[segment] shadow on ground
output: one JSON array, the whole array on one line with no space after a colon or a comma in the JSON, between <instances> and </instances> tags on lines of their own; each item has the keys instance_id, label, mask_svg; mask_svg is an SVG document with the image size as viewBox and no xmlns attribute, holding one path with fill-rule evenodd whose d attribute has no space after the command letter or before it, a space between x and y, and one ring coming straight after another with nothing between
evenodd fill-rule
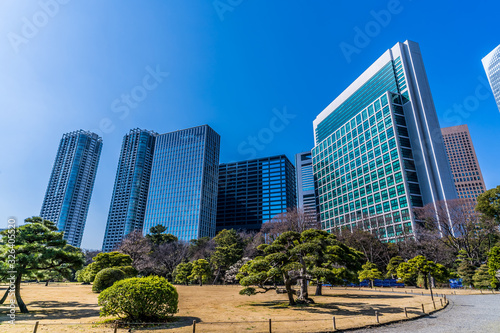
<instances>
[{"instance_id":1,"label":"shadow on ground","mask_svg":"<svg viewBox=\"0 0 500 333\"><path fill-rule=\"evenodd\" d=\"M299 304L292 306L288 306L288 303L281 300L251 303L250 306L257 307L267 307L273 309L291 309L301 313L328 314L338 316L373 316L375 311L378 311L380 316L387 314L399 314L404 313L403 307L394 307L383 304L363 302L363 300L384 299L401 299L412 298L412 296L400 295L359 295L340 294L336 295L332 295L314 296L316 301L323 299L328 299L329 303ZM336 304L333 298L344 298L341 308ZM407 309L409 314L415 313L419 313L419 309L408 307ZM357 301L346 302L345 299L351 299Z\"/></svg>"}]
</instances>

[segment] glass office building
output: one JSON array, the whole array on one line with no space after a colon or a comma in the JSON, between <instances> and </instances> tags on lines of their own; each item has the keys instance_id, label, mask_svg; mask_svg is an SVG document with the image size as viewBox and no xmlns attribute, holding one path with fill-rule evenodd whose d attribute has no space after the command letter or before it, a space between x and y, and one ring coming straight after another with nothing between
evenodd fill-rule
<instances>
[{"instance_id":1,"label":"glass office building","mask_svg":"<svg viewBox=\"0 0 500 333\"><path fill-rule=\"evenodd\" d=\"M277 215L286 212L287 208L296 207L295 176L295 169L293 165L285 155L275 156L232 163L220 164L219 169L219 184L217 210L217 231L225 229L235 229L259 231L263 223L267 222Z\"/></svg>"},{"instance_id":2,"label":"glass office building","mask_svg":"<svg viewBox=\"0 0 500 333\"><path fill-rule=\"evenodd\" d=\"M59 230L64 232L64 239L72 246L79 247L81 243L90 202L102 146L102 138L91 132L81 130L64 134L59 146L40 214L41 217L54 222Z\"/></svg>"},{"instance_id":3,"label":"glass office building","mask_svg":"<svg viewBox=\"0 0 500 333\"><path fill-rule=\"evenodd\" d=\"M350 230L360 228L371 232L383 240L392 242L415 234L417 220L412 209L441 200L456 199L456 194L420 50L417 43L405 41L388 50L324 110L314 121L315 146L312 151L314 176L317 180L320 220L323 228L330 231L334 229ZM441 223L452 223L449 219Z\"/></svg>"},{"instance_id":4,"label":"glass office building","mask_svg":"<svg viewBox=\"0 0 500 333\"><path fill-rule=\"evenodd\" d=\"M167 232L176 236L181 240L187 241L205 236L214 237L216 229L216 221L220 135L207 125L201 126L159 135L156 139L143 231L144 235L148 233L151 227L161 224L167 228Z\"/></svg>"},{"instance_id":5,"label":"glass office building","mask_svg":"<svg viewBox=\"0 0 500 333\"><path fill-rule=\"evenodd\" d=\"M155 141L158 134L154 132L140 129L132 129L129 134L124 135L115 181L114 187L102 249L105 253L114 250L119 244L125 236L135 230L142 230L143 226L152 165Z\"/></svg>"},{"instance_id":6,"label":"glass office building","mask_svg":"<svg viewBox=\"0 0 500 333\"><path fill-rule=\"evenodd\" d=\"M497 106L500 111L500 45L499 45L485 57L482 60L483 65L485 70L496 101Z\"/></svg>"},{"instance_id":7,"label":"glass office building","mask_svg":"<svg viewBox=\"0 0 500 333\"><path fill-rule=\"evenodd\" d=\"M317 218L317 205L315 185L312 163L312 156L311 151L296 154L295 158L297 189L297 203L299 208L304 210L304 213L306 213Z\"/></svg>"}]
</instances>

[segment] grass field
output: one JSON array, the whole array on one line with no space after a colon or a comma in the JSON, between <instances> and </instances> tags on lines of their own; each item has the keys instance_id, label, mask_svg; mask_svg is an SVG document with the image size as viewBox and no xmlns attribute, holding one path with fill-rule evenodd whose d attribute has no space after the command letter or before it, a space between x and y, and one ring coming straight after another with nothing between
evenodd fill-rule
<instances>
[{"instance_id":1,"label":"grass field","mask_svg":"<svg viewBox=\"0 0 500 333\"><path fill-rule=\"evenodd\" d=\"M422 314L421 303L427 311L434 309L429 295L410 294L410 291L421 293L421 289L392 289L361 290L350 288L323 288L324 296L313 296L315 304L305 306L288 307L286 295L270 292L250 297L239 295L240 286L194 286L177 286L179 297L179 312L172 323L156 328L142 328L131 326L134 331L157 333L166 332L192 332L193 319L197 321L196 332L269 332L269 319L272 319L272 332L314 332L332 330L334 315L338 329L376 324L375 310L379 313L380 323L405 319L404 307L408 307L408 317L414 317ZM97 332L113 332L113 327L100 324L108 318L99 317L99 308L97 304L97 294L92 293L91 286L72 283L63 283L46 286L42 284L23 284L22 289L23 298L30 311L29 315L16 314L16 326L7 324L6 308L2 307L0 331L17 333L32 332L35 321L40 321L38 332ZM445 293L449 295L452 291L438 289L437 294ZM436 307L441 308L440 299L436 297ZM117 332L127 332L128 328L120 328ZM310 287L310 293L314 293L314 287ZM456 293L471 293L461 290Z\"/></svg>"}]
</instances>

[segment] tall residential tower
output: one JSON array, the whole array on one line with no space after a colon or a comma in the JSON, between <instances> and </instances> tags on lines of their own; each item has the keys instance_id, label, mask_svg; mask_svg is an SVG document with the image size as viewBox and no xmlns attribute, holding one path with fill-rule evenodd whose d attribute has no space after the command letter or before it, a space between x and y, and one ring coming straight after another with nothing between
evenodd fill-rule
<instances>
[{"instance_id":1,"label":"tall residential tower","mask_svg":"<svg viewBox=\"0 0 500 333\"><path fill-rule=\"evenodd\" d=\"M296 207L295 180L295 170L293 165L285 155L276 156L231 163L221 164L219 168L219 184L217 210L217 231L224 229L237 229L259 231L263 223L267 222L277 215L286 212L287 208Z\"/></svg>"},{"instance_id":2,"label":"tall residential tower","mask_svg":"<svg viewBox=\"0 0 500 333\"><path fill-rule=\"evenodd\" d=\"M500 45L499 45L485 57L482 60L483 65L485 70L496 101L497 106L500 111Z\"/></svg>"},{"instance_id":3,"label":"tall residential tower","mask_svg":"<svg viewBox=\"0 0 500 333\"><path fill-rule=\"evenodd\" d=\"M94 133L81 130L65 134L61 140L41 210L40 217L55 222L59 230L64 232L64 238L71 245L79 247L81 243L90 202L97 169L102 146L102 139Z\"/></svg>"},{"instance_id":4,"label":"tall residential tower","mask_svg":"<svg viewBox=\"0 0 500 333\"><path fill-rule=\"evenodd\" d=\"M124 136L115 181L112 199L109 212L102 250L106 252L114 250L124 237L133 231L138 230L142 231L144 220L152 165L155 142L157 133L150 131L138 129L134 129Z\"/></svg>"},{"instance_id":5,"label":"tall residential tower","mask_svg":"<svg viewBox=\"0 0 500 333\"><path fill-rule=\"evenodd\" d=\"M204 125L159 135L156 139L143 232L147 234L151 227L161 224L167 228L167 232L176 236L181 240L187 241L205 236L214 237L216 229L216 221L220 136L209 125Z\"/></svg>"},{"instance_id":6,"label":"tall residential tower","mask_svg":"<svg viewBox=\"0 0 500 333\"><path fill-rule=\"evenodd\" d=\"M417 222L412 209L437 201L457 198L434 105L419 46L416 42L406 41L389 49L328 106L314 121L315 146L313 150L313 171L317 180L320 217L323 229L330 230L337 228L348 230L360 228L370 231L381 239L391 242L414 234Z\"/></svg>"}]
</instances>

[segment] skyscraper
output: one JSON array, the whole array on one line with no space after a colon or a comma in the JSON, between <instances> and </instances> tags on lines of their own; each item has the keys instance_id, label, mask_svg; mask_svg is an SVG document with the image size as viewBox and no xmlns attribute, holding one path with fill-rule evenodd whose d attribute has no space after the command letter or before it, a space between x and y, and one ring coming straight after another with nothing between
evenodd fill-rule
<instances>
[{"instance_id":1,"label":"skyscraper","mask_svg":"<svg viewBox=\"0 0 500 333\"><path fill-rule=\"evenodd\" d=\"M304 213L317 217L317 206L313 171L312 164L312 156L310 151L296 154L295 159L297 186L297 199L298 207L304 210Z\"/></svg>"},{"instance_id":2,"label":"skyscraper","mask_svg":"<svg viewBox=\"0 0 500 333\"><path fill-rule=\"evenodd\" d=\"M496 101L497 106L500 112L500 45L499 45L485 57L482 60L483 65L485 70Z\"/></svg>"},{"instance_id":3,"label":"skyscraper","mask_svg":"<svg viewBox=\"0 0 500 333\"><path fill-rule=\"evenodd\" d=\"M211 127L204 125L157 136L155 146L143 231L146 235L151 227L161 224L167 228L167 232L176 236L181 240L187 241L205 236L214 237L216 229L216 218L220 137Z\"/></svg>"},{"instance_id":4,"label":"skyscraper","mask_svg":"<svg viewBox=\"0 0 500 333\"><path fill-rule=\"evenodd\" d=\"M284 212L289 208L296 207L295 180L295 170L293 165L285 155L276 156L231 163L221 164L219 168L219 184L217 210L217 231L224 229L238 229L256 231L260 230L262 224L270 220L275 216Z\"/></svg>"},{"instance_id":5,"label":"skyscraper","mask_svg":"<svg viewBox=\"0 0 500 333\"><path fill-rule=\"evenodd\" d=\"M65 134L61 140L41 210L40 216L57 224L57 228L64 233L64 237L70 245L79 247L81 243L95 179L102 146L102 139L95 133L81 130Z\"/></svg>"},{"instance_id":6,"label":"skyscraper","mask_svg":"<svg viewBox=\"0 0 500 333\"><path fill-rule=\"evenodd\" d=\"M396 241L404 236L414 234L417 221L412 209L437 201L457 198L443 143L439 125L419 46L416 42L407 41L397 44L382 55L314 120L315 146L313 150L313 171L317 180L320 217L323 229L330 230L337 228L349 230L360 228L370 231L385 241ZM452 223L449 219L441 223Z\"/></svg>"},{"instance_id":7,"label":"skyscraper","mask_svg":"<svg viewBox=\"0 0 500 333\"><path fill-rule=\"evenodd\" d=\"M448 158L451 168L458 197L462 199L469 199L474 207L477 202L477 196L485 192L486 190L485 184L467 125L461 125L441 129Z\"/></svg>"},{"instance_id":8,"label":"skyscraper","mask_svg":"<svg viewBox=\"0 0 500 333\"><path fill-rule=\"evenodd\" d=\"M112 199L109 212L103 244L103 252L112 251L121 241L125 236L135 230L142 230L143 226L152 165L155 141L158 134L154 132L140 129L132 129L129 134L124 135L115 181Z\"/></svg>"}]
</instances>

